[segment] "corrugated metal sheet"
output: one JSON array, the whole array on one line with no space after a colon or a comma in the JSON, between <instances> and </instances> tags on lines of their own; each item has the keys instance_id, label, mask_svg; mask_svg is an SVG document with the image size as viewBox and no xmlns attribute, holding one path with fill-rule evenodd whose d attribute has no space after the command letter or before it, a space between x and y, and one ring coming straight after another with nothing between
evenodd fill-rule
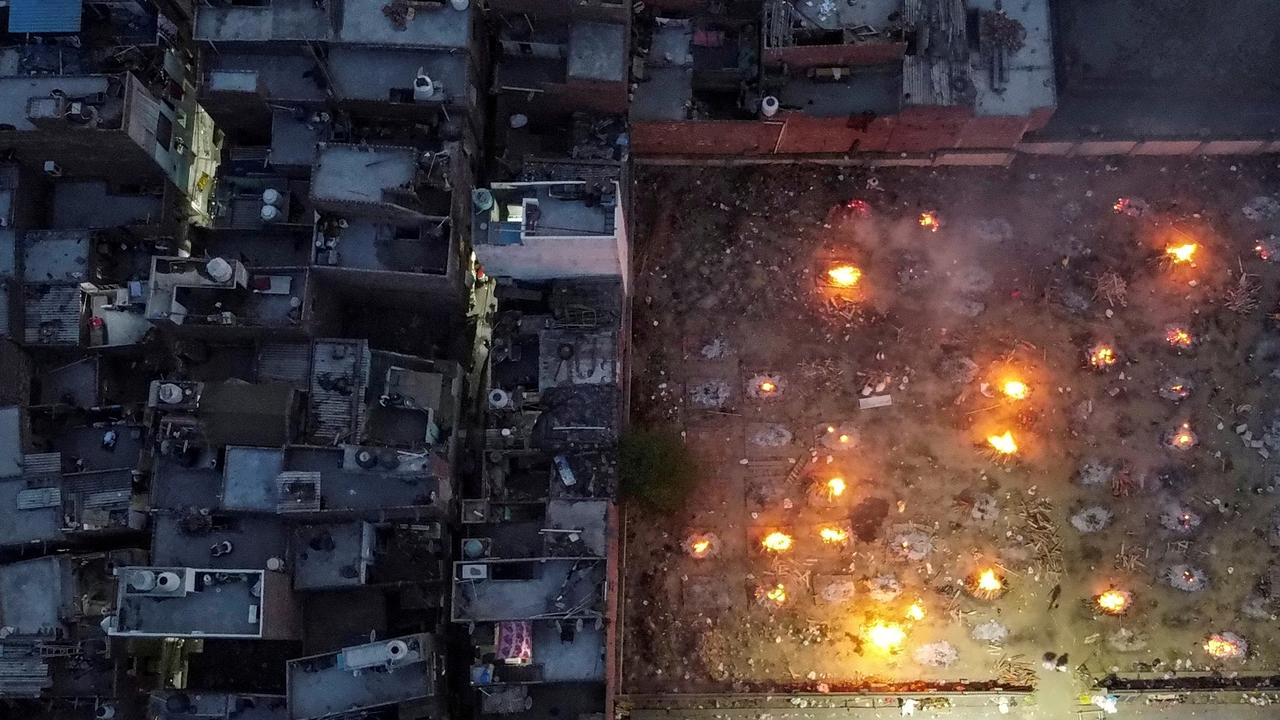
<instances>
[{"instance_id":1,"label":"corrugated metal sheet","mask_svg":"<svg viewBox=\"0 0 1280 720\"><path fill-rule=\"evenodd\" d=\"M24 339L27 344L38 345L79 345L80 338L81 291L77 285L36 285L23 288Z\"/></svg>"},{"instance_id":2,"label":"corrugated metal sheet","mask_svg":"<svg viewBox=\"0 0 1280 720\"><path fill-rule=\"evenodd\" d=\"M278 382L291 384L303 389L309 384L311 347L306 343L264 343L258 353L258 381L263 382Z\"/></svg>"},{"instance_id":3,"label":"corrugated metal sheet","mask_svg":"<svg viewBox=\"0 0 1280 720\"><path fill-rule=\"evenodd\" d=\"M8 31L12 33L72 33L79 32L81 28L82 0L10 0L9 21Z\"/></svg>"},{"instance_id":4,"label":"corrugated metal sheet","mask_svg":"<svg viewBox=\"0 0 1280 720\"><path fill-rule=\"evenodd\" d=\"M367 343L363 341L339 340L318 340L315 344L311 376L308 427L313 442L329 444L348 437L358 430L363 408L363 397L367 386L371 359Z\"/></svg>"},{"instance_id":5,"label":"corrugated metal sheet","mask_svg":"<svg viewBox=\"0 0 1280 720\"><path fill-rule=\"evenodd\" d=\"M321 495L320 491L321 473L317 471L287 471L279 474L277 478L278 497L277 512L312 512L319 511L321 506Z\"/></svg>"},{"instance_id":6,"label":"corrugated metal sheet","mask_svg":"<svg viewBox=\"0 0 1280 720\"><path fill-rule=\"evenodd\" d=\"M40 453L26 454L23 459L23 476L30 477L49 475L60 475L62 467L61 452L50 452L48 453Z\"/></svg>"},{"instance_id":7,"label":"corrugated metal sheet","mask_svg":"<svg viewBox=\"0 0 1280 720\"><path fill-rule=\"evenodd\" d=\"M26 488L17 492L16 507L20 510L33 510L61 506L62 502L61 490L56 487L47 487L43 488Z\"/></svg>"}]
</instances>

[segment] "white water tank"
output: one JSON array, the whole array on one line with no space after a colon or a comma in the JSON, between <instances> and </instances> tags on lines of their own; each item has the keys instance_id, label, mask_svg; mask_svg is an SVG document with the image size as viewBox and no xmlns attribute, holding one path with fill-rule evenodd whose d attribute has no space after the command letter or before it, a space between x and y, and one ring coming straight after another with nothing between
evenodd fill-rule
<instances>
[{"instance_id":1,"label":"white water tank","mask_svg":"<svg viewBox=\"0 0 1280 720\"><path fill-rule=\"evenodd\" d=\"M437 88L436 84L425 71L424 67L420 66L415 77L413 88L415 101L425 101L429 100L435 95Z\"/></svg>"},{"instance_id":2,"label":"white water tank","mask_svg":"<svg viewBox=\"0 0 1280 720\"><path fill-rule=\"evenodd\" d=\"M263 222L276 222L281 218L282 214L281 210L277 206L270 204L264 204L261 209L260 216Z\"/></svg>"},{"instance_id":3,"label":"white water tank","mask_svg":"<svg viewBox=\"0 0 1280 720\"><path fill-rule=\"evenodd\" d=\"M158 400L164 404L175 404L182 401L184 394L182 388L177 383L161 383L158 388L157 393Z\"/></svg>"},{"instance_id":4,"label":"white water tank","mask_svg":"<svg viewBox=\"0 0 1280 720\"><path fill-rule=\"evenodd\" d=\"M155 581L156 589L165 592L173 592L179 590L182 584L182 579L177 573L170 571L165 571L158 574Z\"/></svg>"},{"instance_id":5,"label":"white water tank","mask_svg":"<svg viewBox=\"0 0 1280 720\"><path fill-rule=\"evenodd\" d=\"M209 260L206 265L206 271L215 282L222 283L230 281L233 277L234 273L232 265L226 260L220 257L216 257Z\"/></svg>"},{"instance_id":6,"label":"white water tank","mask_svg":"<svg viewBox=\"0 0 1280 720\"><path fill-rule=\"evenodd\" d=\"M154 589L157 583L157 576L154 571L143 569L132 571L127 579L128 586L133 590L139 592L148 592Z\"/></svg>"},{"instance_id":7,"label":"white water tank","mask_svg":"<svg viewBox=\"0 0 1280 720\"><path fill-rule=\"evenodd\" d=\"M282 194L277 190L273 188L266 188L262 194L262 204L276 207L280 207L284 198Z\"/></svg>"},{"instance_id":8,"label":"white water tank","mask_svg":"<svg viewBox=\"0 0 1280 720\"><path fill-rule=\"evenodd\" d=\"M767 118L772 117L776 115L780 107L778 97L770 95L762 98L761 103L761 114Z\"/></svg>"},{"instance_id":9,"label":"white water tank","mask_svg":"<svg viewBox=\"0 0 1280 720\"><path fill-rule=\"evenodd\" d=\"M407 656L409 649L408 645L403 640L390 640L386 645L386 651L389 661L393 663L403 659Z\"/></svg>"},{"instance_id":10,"label":"white water tank","mask_svg":"<svg viewBox=\"0 0 1280 720\"><path fill-rule=\"evenodd\" d=\"M502 410L511 406L511 394L504 390L499 388L493 388L488 395L488 402L491 410Z\"/></svg>"}]
</instances>

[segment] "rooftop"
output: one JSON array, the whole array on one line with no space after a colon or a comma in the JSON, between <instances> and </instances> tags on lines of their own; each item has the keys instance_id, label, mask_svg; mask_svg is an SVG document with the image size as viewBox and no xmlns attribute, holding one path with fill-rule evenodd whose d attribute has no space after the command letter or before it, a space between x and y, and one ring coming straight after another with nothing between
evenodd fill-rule
<instances>
[{"instance_id":1,"label":"rooftop","mask_svg":"<svg viewBox=\"0 0 1280 720\"><path fill-rule=\"evenodd\" d=\"M229 509L275 513L287 498L281 494L279 472L318 473L320 511L368 511L432 505L441 484L428 461L408 454L390 453L398 458L395 470L383 468L364 469L355 462L356 447L337 448L292 447L287 451L264 448L232 448L228 455L228 468L236 469L223 474L222 505Z\"/></svg>"},{"instance_id":2,"label":"rooftop","mask_svg":"<svg viewBox=\"0 0 1280 720\"><path fill-rule=\"evenodd\" d=\"M368 582L369 566L375 562L375 530L372 524L365 522L346 522L348 523L300 526L294 530L291 542L291 552L295 590L310 590L361 586Z\"/></svg>"},{"instance_id":3,"label":"rooftop","mask_svg":"<svg viewBox=\"0 0 1280 720\"><path fill-rule=\"evenodd\" d=\"M431 697L437 694L438 675L441 671L433 637L423 634L417 634L346 648L340 651L290 661L286 667L290 720L312 720Z\"/></svg>"},{"instance_id":4,"label":"rooftop","mask_svg":"<svg viewBox=\"0 0 1280 720\"><path fill-rule=\"evenodd\" d=\"M279 517L254 515L163 511L152 515L151 560L158 565L182 567L209 567L221 569L265 569L270 558L287 558L289 530Z\"/></svg>"},{"instance_id":5,"label":"rooftop","mask_svg":"<svg viewBox=\"0 0 1280 720\"><path fill-rule=\"evenodd\" d=\"M454 10L447 2L440 9L419 6L413 17L405 21L403 27L398 27L380 10L385 4L384 0L344 0L342 7L341 31L338 40L342 43L397 47L470 49L472 14L476 12L476 3L471 3L465 11Z\"/></svg>"},{"instance_id":6,"label":"rooftop","mask_svg":"<svg viewBox=\"0 0 1280 720\"><path fill-rule=\"evenodd\" d=\"M429 76L438 89L430 98L430 102L466 103L468 83L468 55L450 51L398 50L386 48L347 47L337 46L330 50L328 68L334 83L334 91L340 99L407 103L422 102L414 98L414 82L420 70Z\"/></svg>"},{"instance_id":7,"label":"rooftop","mask_svg":"<svg viewBox=\"0 0 1280 720\"><path fill-rule=\"evenodd\" d=\"M72 564L69 556L52 556L0 566L0 623L11 628L18 635L42 634L58 637L64 634L64 623L73 619L78 615L79 592L76 587Z\"/></svg>"},{"instance_id":8,"label":"rooftop","mask_svg":"<svg viewBox=\"0 0 1280 720\"><path fill-rule=\"evenodd\" d=\"M605 567L603 560L522 560L472 561L456 563L453 596L453 619L458 622L566 618L597 618L604 612ZM469 566L483 568L484 578L462 579Z\"/></svg>"},{"instance_id":9,"label":"rooftop","mask_svg":"<svg viewBox=\"0 0 1280 720\"><path fill-rule=\"evenodd\" d=\"M59 90L69 98L74 98L108 93L113 77L102 75L88 75L78 76L62 75L51 76L0 77L0 127L9 126L19 131L29 131L38 129L31 116L32 112L43 113L40 108L33 109L29 107L30 101L40 99L52 99L54 90ZM100 115L100 122L110 119Z\"/></svg>"},{"instance_id":10,"label":"rooftop","mask_svg":"<svg viewBox=\"0 0 1280 720\"><path fill-rule=\"evenodd\" d=\"M619 82L626 79L628 31L626 25L595 22L574 22L570 29L568 48L567 71L568 78L608 82Z\"/></svg>"},{"instance_id":11,"label":"rooftop","mask_svg":"<svg viewBox=\"0 0 1280 720\"><path fill-rule=\"evenodd\" d=\"M149 697L148 718L155 720L270 720L284 720L288 717L286 697L277 695L262 695L182 690L155 691Z\"/></svg>"},{"instance_id":12,"label":"rooftop","mask_svg":"<svg viewBox=\"0 0 1280 720\"><path fill-rule=\"evenodd\" d=\"M408 147L362 146L327 143L320 146L312 178L311 194L316 201L366 204L388 202L388 192L412 187L418 177L418 151Z\"/></svg>"},{"instance_id":13,"label":"rooftop","mask_svg":"<svg viewBox=\"0 0 1280 720\"><path fill-rule=\"evenodd\" d=\"M263 628L264 571L203 569L172 567L125 567L118 570L119 592L113 635L164 636L206 636L251 638L261 636ZM172 573L172 591L163 578Z\"/></svg>"},{"instance_id":14,"label":"rooftop","mask_svg":"<svg viewBox=\"0 0 1280 720\"><path fill-rule=\"evenodd\" d=\"M93 234L90 230L37 230L24 233L22 239L23 279L28 283L77 283L90 280L90 259L93 248Z\"/></svg>"}]
</instances>

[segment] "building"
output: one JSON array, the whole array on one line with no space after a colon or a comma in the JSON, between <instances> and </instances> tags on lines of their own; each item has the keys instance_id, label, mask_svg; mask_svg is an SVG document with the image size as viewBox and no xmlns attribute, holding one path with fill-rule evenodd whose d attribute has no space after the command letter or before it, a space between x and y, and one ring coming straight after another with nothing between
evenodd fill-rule
<instances>
[{"instance_id":1,"label":"building","mask_svg":"<svg viewBox=\"0 0 1280 720\"><path fill-rule=\"evenodd\" d=\"M473 200L472 232L477 260L489 276L519 280L544 281L560 278L621 278L625 289L630 263L626 221L618 182L547 181L526 183L496 183L475 192Z\"/></svg>"},{"instance_id":2,"label":"building","mask_svg":"<svg viewBox=\"0 0 1280 720\"><path fill-rule=\"evenodd\" d=\"M639 155L793 156L903 153L926 158L937 152L941 163L974 164L1002 162L1025 135L1045 126L1056 105L1051 27L1047 2L1004 5L990 0L888 0L884 2L812 4L781 0L737 4L721 14L702 8L650 19L644 66L632 107L632 145Z\"/></svg>"},{"instance_id":3,"label":"building","mask_svg":"<svg viewBox=\"0 0 1280 720\"><path fill-rule=\"evenodd\" d=\"M444 665L434 638L426 634L415 634L344 648L336 652L296 659L288 662L288 717L292 720L318 720L414 702L424 717L438 717L445 704L441 689Z\"/></svg>"},{"instance_id":4,"label":"building","mask_svg":"<svg viewBox=\"0 0 1280 720\"><path fill-rule=\"evenodd\" d=\"M288 576L265 570L244 570L178 567L130 567L117 568L119 587L113 616L106 627L112 637L176 637L248 639L287 639L297 637L300 629L300 618Z\"/></svg>"}]
</instances>

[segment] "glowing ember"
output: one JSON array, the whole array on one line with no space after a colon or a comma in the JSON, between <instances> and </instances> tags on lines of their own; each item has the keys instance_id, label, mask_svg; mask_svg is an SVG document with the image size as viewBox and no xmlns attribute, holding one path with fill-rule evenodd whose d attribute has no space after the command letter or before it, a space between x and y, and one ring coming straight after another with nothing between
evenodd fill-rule
<instances>
[{"instance_id":1,"label":"glowing ember","mask_svg":"<svg viewBox=\"0 0 1280 720\"><path fill-rule=\"evenodd\" d=\"M932 211L925 211L920 214L918 221L920 226L932 232L937 232L941 226L936 212Z\"/></svg>"},{"instance_id":2,"label":"glowing ember","mask_svg":"<svg viewBox=\"0 0 1280 720\"><path fill-rule=\"evenodd\" d=\"M1117 360L1116 354L1114 349L1108 345L1104 344L1099 344L1092 347L1088 353L1088 361L1091 367L1098 369L1104 369L1113 366Z\"/></svg>"},{"instance_id":3,"label":"glowing ember","mask_svg":"<svg viewBox=\"0 0 1280 720\"><path fill-rule=\"evenodd\" d=\"M1180 244L1167 246L1165 250L1166 257L1175 264L1187 264L1192 263L1198 248L1198 244L1189 242Z\"/></svg>"},{"instance_id":4,"label":"glowing ember","mask_svg":"<svg viewBox=\"0 0 1280 720\"><path fill-rule=\"evenodd\" d=\"M784 585L780 583L764 591L763 595L766 600L776 605L782 605L787 601L788 597L786 589Z\"/></svg>"},{"instance_id":5,"label":"glowing ember","mask_svg":"<svg viewBox=\"0 0 1280 720\"><path fill-rule=\"evenodd\" d=\"M762 541L762 546L766 551L773 552L784 552L790 550L793 544L793 538L785 533L775 531L764 537Z\"/></svg>"},{"instance_id":6,"label":"glowing ember","mask_svg":"<svg viewBox=\"0 0 1280 720\"><path fill-rule=\"evenodd\" d=\"M1131 602L1131 598L1130 593L1124 591L1113 589L1109 589L1096 597L1095 601L1099 610L1105 614L1112 615L1121 615L1125 613L1129 607Z\"/></svg>"},{"instance_id":7,"label":"glowing ember","mask_svg":"<svg viewBox=\"0 0 1280 720\"><path fill-rule=\"evenodd\" d=\"M1015 379L1004 381L1001 390L1006 397L1017 400L1022 400L1027 398L1029 394L1029 387L1022 381Z\"/></svg>"},{"instance_id":8,"label":"glowing ember","mask_svg":"<svg viewBox=\"0 0 1280 720\"><path fill-rule=\"evenodd\" d=\"M700 532L689 535L684 542L684 548L688 555L696 559L703 559L711 557L718 554L719 544L718 538L713 533L703 533Z\"/></svg>"},{"instance_id":9,"label":"glowing ember","mask_svg":"<svg viewBox=\"0 0 1280 720\"><path fill-rule=\"evenodd\" d=\"M1119 213L1123 213L1130 207L1130 199L1121 197L1113 205L1114 212Z\"/></svg>"},{"instance_id":10,"label":"glowing ember","mask_svg":"<svg viewBox=\"0 0 1280 720\"><path fill-rule=\"evenodd\" d=\"M691 553L696 557L704 557L711 547L710 541L705 539L694 541L691 547Z\"/></svg>"},{"instance_id":11,"label":"glowing ember","mask_svg":"<svg viewBox=\"0 0 1280 720\"><path fill-rule=\"evenodd\" d=\"M760 382L758 387L760 392L764 394L769 394L774 392L778 389L776 383L766 380L761 382Z\"/></svg>"},{"instance_id":12,"label":"glowing ember","mask_svg":"<svg viewBox=\"0 0 1280 720\"><path fill-rule=\"evenodd\" d=\"M850 199L846 204L846 208L858 216L864 217L870 214L871 208L869 203L863 199Z\"/></svg>"},{"instance_id":13,"label":"glowing ember","mask_svg":"<svg viewBox=\"0 0 1280 720\"><path fill-rule=\"evenodd\" d=\"M861 278L862 274L860 269L852 265L842 264L831 268L827 272L828 281L834 286L846 288L852 287L858 284Z\"/></svg>"},{"instance_id":14,"label":"glowing ember","mask_svg":"<svg viewBox=\"0 0 1280 720\"><path fill-rule=\"evenodd\" d=\"M1233 633L1225 632L1211 634L1206 640L1203 646L1205 651L1214 658L1221 659L1235 659L1244 657L1247 650L1247 645L1243 639Z\"/></svg>"},{"instance_id":15,"label":"glowing ember","mask_svg":"<svg viewBox=\"0 0 1280 720\"><path fill-rule=\"evenodd\" d=\"M889 623L877 620L863 631L864 640L881 652L891 653L900 649L906 637L906 633L902 626L896 623Z\"/></svg>"},{"instance_id":16,"label":"glowing ember","mask_svg":"<svg viewBox=\"0 0 1280 720\"><path fill-rule=\"evenodd\" d=\"M829 497L833 499L842 496L848 487L844 479L839 477L833 477L827 481L826 486Z\"/></svg>"},{"instance_id":17,"label":"glowing ember","mask_svg":"<svg viewBox=\"0 0 1280 720\"><path fill-rule=\"evenodd\" d=\"M820 528L819 535L824 543L833 544L842 544L848 541L849 536L848 532L840 528L832 526L829 526Z\"/></svg>"},{"instance_id":18,"label":"glowing ember","mask_svg":"<svg viewBox=\"0 0 1280 720\"><path fill-rule=\"evenodd\" d=\"M910 620L917 621L922 621L926 615L925 607L921 601L917 600L908 607L904 615Z\"/></svg>"},{"instance_id":19,"label":"glowing ember","mask_svg":"<svg viewBox=\"0 0 1280 720\"><path fill-rule=\"evenodd\" d=\"M1005 431L1003 434L988 436L987 441L991 448L997 453L1001 455L1010 456L1017 452L1018 446L1013 437L1010 431Z\"/></svg>"},{"instance_id":20,"label":"glowing ember","mask_svg":"<svg viewBox=\"0 0 1280 720\"><path fill-rule=\"evenodd\" d=\"M1183 349L1190 348L1194 342L1193 337L1185 327L1174 325L1167 327L1165 336L1167 343L1173 347Z\"/></svg>"},{"instance_id":21,"label":"glowing ember","mask_svg":"<svg viewBox=\"0 0 1280 720\"><path fill-rule=\"evenodd\" d=\"M1166 439L1166 442L1171 448L1179 450L1187 450L1195 446L1198 439L1195 433L1191 431L1188 424L1184 424L1169 434Z\"/></svg>"}]
</instances>

